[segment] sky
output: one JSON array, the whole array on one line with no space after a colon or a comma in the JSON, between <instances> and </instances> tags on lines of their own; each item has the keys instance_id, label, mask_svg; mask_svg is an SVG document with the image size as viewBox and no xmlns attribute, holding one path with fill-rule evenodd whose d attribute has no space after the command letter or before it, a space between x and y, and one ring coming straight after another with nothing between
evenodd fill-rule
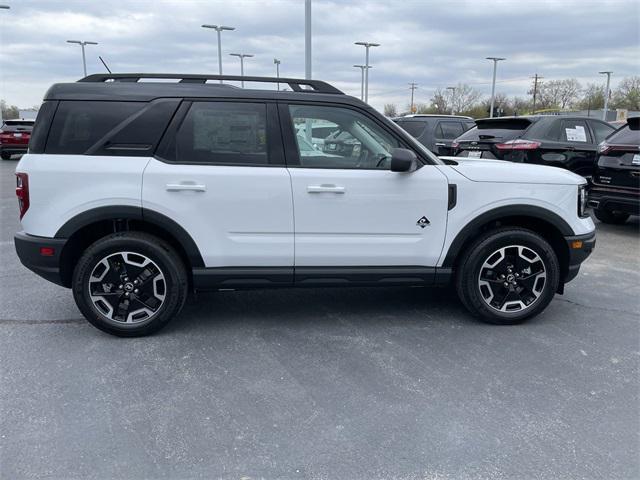
<instances>
[{"instance_id":1,"label":"sky","mask_svg":"<svg viewBox=\"0 0 640 480\"><path fill-rule=\"evenodd\" d=\"M604 81L603 70L613 71L612 86L625 76L640 75L640 0L540 0L338 1L312 0L312 77L327 81L354 97L360 95L360 70L351 66L364 63L364 48L353 43L361 41L381 43L370 51L369 104L381 110L386 103L396 103L401 110L410 102L409 82L417 82L416 103L428 103L435 89L467 82L488 97L491 90L492 64L485 56L506 57L498 66L496 93L525 97L535 72L544 77L544 81L575 77L583 84ZM39 104L48 87L54 83L74 81L83 76L80 46L66 43L66 39L97 41L98 46L87 46L87 68L89 73L106 72L97 56L102 56L113 72L218 73L216 31L201 28L202 23L235 26L236 31L222 33L223 71L228 74L240 74L239 60L228 53L248 53L256 56L245 60L245 75L275 76L274 56L281 60L281 76L304 78L304 0L126 0L0 0L9 10L0 10L0 99L24 108Z\"/></svg>"}]
</instances>

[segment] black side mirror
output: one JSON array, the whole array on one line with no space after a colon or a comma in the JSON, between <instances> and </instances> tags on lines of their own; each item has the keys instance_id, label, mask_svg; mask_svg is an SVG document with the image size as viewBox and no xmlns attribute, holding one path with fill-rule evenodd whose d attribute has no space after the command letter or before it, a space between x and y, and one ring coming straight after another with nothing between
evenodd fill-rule
<instances>
[{"instance_id":1,"label":"black side mirror","mask_svg":"<svg viewBox=\"0 0 640 480\"><path fill-rule=\"evenodd\" d=\"M396 172L411 172L417 169L418 164L416 154L411 150L400 148L394 148L391 152L392 156L391 161L390 170Z\"/></svg>"}]
</instances>

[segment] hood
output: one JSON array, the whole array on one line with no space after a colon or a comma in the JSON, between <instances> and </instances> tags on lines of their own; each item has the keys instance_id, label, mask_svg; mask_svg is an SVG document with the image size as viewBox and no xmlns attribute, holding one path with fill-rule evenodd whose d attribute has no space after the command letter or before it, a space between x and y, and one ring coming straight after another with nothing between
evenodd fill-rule
<instances>
[{"instance_id":1,"label":"hood","mask_svg":"<svg viewBox=\"0 0 640 480\"><path fill-rule=\"evenodd\" d=\"M469 159L461 157L441 157L445 163L470 180L478 182L490 182L536 184L576 185L586 183L586 179L567 170L555 167L540 165L520 163L499 160L479 159Z\"/></svg>"}]
</instances>

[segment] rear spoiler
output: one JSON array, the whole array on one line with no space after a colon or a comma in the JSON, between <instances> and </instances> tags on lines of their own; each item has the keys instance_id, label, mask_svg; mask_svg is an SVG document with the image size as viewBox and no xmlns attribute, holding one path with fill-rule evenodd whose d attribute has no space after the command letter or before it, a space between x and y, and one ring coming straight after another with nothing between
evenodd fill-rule
<instances>
[{"instance_id":1,"label":"rear spoiler","mask_svg":"<svg viewBox=\"0 0 640 480\"><path fill-rule=\"evenodd\" d=\"M631 130L640 130L640 116L636 116L638 117L631 117L627 119L627 123L629 126Z\"/></svg>"}]
</instances>

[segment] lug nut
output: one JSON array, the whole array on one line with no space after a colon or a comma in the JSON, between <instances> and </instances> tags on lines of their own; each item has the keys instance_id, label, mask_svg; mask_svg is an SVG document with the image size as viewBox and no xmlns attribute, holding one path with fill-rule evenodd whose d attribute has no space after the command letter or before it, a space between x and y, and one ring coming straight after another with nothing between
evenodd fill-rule
<instances>
[{"instance_id":1,"label":"lug nut","mask_svg":"<svg viewBox=\"0 0 640 480\"><path fill-rule=\"evenodd\" d=\"M137 284L139 283L137 279L135 281L134 279L134 284L138 285Z\"/></svg>"},{"instance_id":2,"label":"lug nut","mask_svg":"<svg viewBox=\"0 0 640 480\"><path fill-rule=\"evenodd\" d=\"M128 282L129 280L128 276L127 278L126 276L124 279L125 282Z\"/></svg>"},{"instance_id":3,"label":"lug nut","mask_svg":"<svg viewBox=\"0 0 640 480\"><path fill-rule=\"evenodd\" d=\"M129 296L129 292L125 292L125 296L129 297L127 296Z\"/></svg>"},{"instance_id":4,"label":"lug nut","mask_svg":"<svg viewBox=\"0 0 640 480\"><path fill-rule=\"evenodd\" d=\"M507 287L509 286L509 282L504 282L504 286Z\"/></svg>"},{"instance_id":5,"label":"lug nut","mask_svg":"<svg viewBox=\"0 0 640 480\"><path fill-rule=\"evenodd\" d=\"M121 283L118 288L121 289L123 288L123 286Z\"/></svg>"},{"instance_id":6,"label":"lug nut","mask_svg":"<svg viewBox=\"0 0 640 480\"><path fill-rule=\"evenodd\" d=\"M140 291L138 289L134 289L134 293L136 293L136 294Z\"/></svg>"}]
</instances>

